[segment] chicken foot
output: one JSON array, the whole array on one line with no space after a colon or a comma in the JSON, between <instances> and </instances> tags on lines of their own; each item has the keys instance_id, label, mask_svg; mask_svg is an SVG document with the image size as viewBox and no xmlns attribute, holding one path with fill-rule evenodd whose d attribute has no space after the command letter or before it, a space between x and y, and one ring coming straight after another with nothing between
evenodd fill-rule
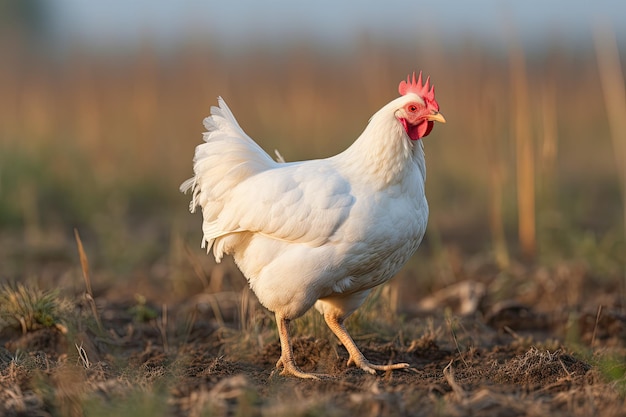
<instances>
[{"instance_id":1,"label":"chicken foot","mask_svg":"<svg viewBox=\"0 0 626 417\"><path fill-rule=\"evenodd\" d=\"M402 363L383 365L378 365L370 363L361 352L348 332L343 323L344 319L341 317L335 314L327 312L323 315L328 326L337 337L347 350L349 354L348 366L353 364L358 367L367 372L374 374L378 371L385 371L408 368L410 365L407 363Z\"/></svg>"},{"instance_id":2,"label":"chicken foot","mask_svg":"<svg viewBox=\"0 0 626 417\"><path fill-rule=\"evenodd\" d=\"M280 374L284 376L291 376L306 379L314 379L319 380L320 378L327 377L327 375L320 374L306 373L299 369L295 363L292 346L289 334L289 328L290 320L276 314L276 319L281 346L281 356L276 365L277 370L282 366L283 369Z\"/></svg>"}]
</instances>

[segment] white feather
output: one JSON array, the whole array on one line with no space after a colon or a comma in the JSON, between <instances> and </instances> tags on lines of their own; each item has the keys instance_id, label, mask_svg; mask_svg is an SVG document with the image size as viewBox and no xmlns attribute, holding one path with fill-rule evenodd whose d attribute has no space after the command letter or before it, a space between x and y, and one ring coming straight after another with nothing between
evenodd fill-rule
<instances>
[{"instance_id":1,"label":"white feather","mask_svg":"<svg viewBox=\"0 0 626 417\"><path fill-rule=\"evenodd\" d=\"M181 191L192 190L191 210L200 205L203 213L203 248L212 249L218 263L225 254L232 254L260 301L272 311L280 311L283 317L296 318L320 300L317 309L340 308L352 311L360 304L369 290L391 278L416 250L424 234L428 217L428 207L424 194L425 165L422 144L415 146L396 119L394 112L412 97L405 96L394 100L374 115L364 132L350 148L333 158L290 163L276 162L243 131L222 98L205 121L204 143L197 147L194 160L195 176L181 184Z\"/></svg>"}]
</instances>

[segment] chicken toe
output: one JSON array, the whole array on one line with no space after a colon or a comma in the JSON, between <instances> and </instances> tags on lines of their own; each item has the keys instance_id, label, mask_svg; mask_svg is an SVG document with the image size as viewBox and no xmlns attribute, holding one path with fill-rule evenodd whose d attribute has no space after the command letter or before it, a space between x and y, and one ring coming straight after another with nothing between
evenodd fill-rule
<instances>
[{"instance_id":1,"label":"chicken toe","mask_svg":"<svg viewBox=\"0 0 626 417\"><path fill-rule=\"evenodd\" d=\"M331 313L327 313L323 315L328 326L339 339L347 350L350 356L347 365L349 366L353 364L358 367L367 372L374 374L378 371L385 371L408 368L410 365L407 363L403 363L383 365L378 365L370 363L361 352L343 324L343 318Z\"/></svg>"},{"instance_id":2,"label":"chicken toe","mask_svg":"<svg viewBox=\"0 0 626 417\"><path fill-rule=\"evenodd\" d=\"M319 380L322 375L312 374L314 373L308 373L304 372L297 367L293 361L284 362L282 356L277 363L276 368L278 369L283 368L279 375L286 376L291 376L304 379L310 379Z\"/></svg>"},{"instance_id":3,"label":"chicken toe","mask_svg":"<svg viewBox=\"0 0 626 417\"><path fill-rule=\"evenodd\" d=\"M375 374L377 370L378 371L386 371L409 368L407 367L411 366L407 363L402 363L383 365L378 365L370 363L362 354L355 358L352 356L350 356L347 366L354 365L371 374Z\"/></svg>"},{"instance_id":4,"label":"chicken toe","mask_svg":"<svg viewBox=\"0 0 626 417\"><path fill-rule=\"evenodd\" d=\"M281 346L281 356L276 365L277 369L283 368L280 374L284 376L291 376L306 379L313 379L318 380L328 376L321 374L306 373L299 369L295 363L289 332L289 326L290 320L287 319L276 314L276 318L279 335Z\"/></svg>"}]
</instances>

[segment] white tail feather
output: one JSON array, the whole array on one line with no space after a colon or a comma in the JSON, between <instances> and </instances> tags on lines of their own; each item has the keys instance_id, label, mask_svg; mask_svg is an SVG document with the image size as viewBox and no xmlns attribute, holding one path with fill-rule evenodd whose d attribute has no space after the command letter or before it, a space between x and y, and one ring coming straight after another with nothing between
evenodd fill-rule
<instances>
[{"instance_id":1,"label":"white tail feather","mask_svg":"<svg viewBox=\"0 0 626 417\"><path fill-rule=\"evenodd\" d=\"M196 147L194 159L194 170L195 176L183 182L179 188L183 193L191 190L192 194L189 210L193 213L198 206L202 207L204 220L203 225L203 235L202 247L209 251L218 237L241 231L229 229L226 225L220 224L218 216L228 201L231 190L239 183L247 178L276 164L268 154L245 133L223 99L218 97L219 107L211 107L211 116L204 119L204 125L207 130L203 136L205 143ZM220 260L227 248L223 243L213 249L216 260Z\"/></svg>"}]
</instances>

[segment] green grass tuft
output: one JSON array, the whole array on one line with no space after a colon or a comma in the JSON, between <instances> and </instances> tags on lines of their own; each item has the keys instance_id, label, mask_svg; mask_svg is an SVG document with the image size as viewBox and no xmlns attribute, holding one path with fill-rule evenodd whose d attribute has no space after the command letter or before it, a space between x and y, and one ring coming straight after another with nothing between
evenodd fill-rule
<instances>
[{"instance_id":1,"label":"green grass tuft","mask_svg":"<svg viewBox=\"0 0 626 417\"><path fill-rule=\"evenodd\" d=\"M44 291L38 288L20 283L16 284L5 283L0 286L0 330L10 327L18 329L25 333L43 328L61 325L61 318L67 309L64 300L60 298L57 290Z\"/></svg>"}]
</instances>

